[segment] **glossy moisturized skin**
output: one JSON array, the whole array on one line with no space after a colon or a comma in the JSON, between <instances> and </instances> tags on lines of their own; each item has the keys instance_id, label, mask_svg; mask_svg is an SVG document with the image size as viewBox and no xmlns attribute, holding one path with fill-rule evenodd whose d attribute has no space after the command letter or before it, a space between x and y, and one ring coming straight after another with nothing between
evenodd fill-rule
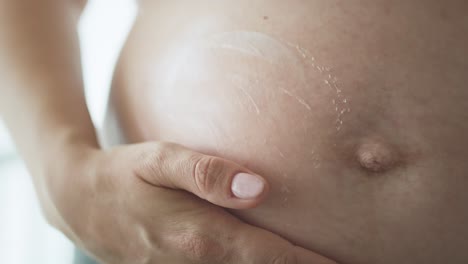
<instances>
[{"instance_id":1,"label":"glossy moisturized skin","mask_svg":"<svg viewBox=\"0 0 468 264\"><path fill-rule=\"evenodd\" d=\"M126 142L154 140L173 141L199 151L233 160L264 176L272 184L268 200L256 209L231 212L247 222L272 231L297 244L330 257L342 263L384 264L403 263L466 263L468 259L468 193L464 190L468 183L468 20L464 13L468 5L462 1L389 1L385 0L341 1L142 1L140 13L116 70L112 101Z\"/></svg>"}]
</instances>

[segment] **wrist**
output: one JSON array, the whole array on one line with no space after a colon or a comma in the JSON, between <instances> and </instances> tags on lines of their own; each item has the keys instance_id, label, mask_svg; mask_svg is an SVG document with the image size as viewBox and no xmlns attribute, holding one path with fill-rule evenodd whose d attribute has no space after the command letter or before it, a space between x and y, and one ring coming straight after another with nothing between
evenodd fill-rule
<instances>
[{"instance_id":1,"label":"wrist","mask_svg":"<svg viewBox=\"0 0 468 264\"><path fill-rule=\"evenodd\" d=\"M70 125L70 122L51 122L43 121L37 121L35 133L25 132L14 134L14 128L12 134L17 146L18 151L24 160L33 178L40 180L44 177L50 177L55 175L48 172L52 169L64 164L66 160L79 156L88 151L99 149L96 134L91 122L80 122L83 120L79 120Z\"/></svg>"},{"instance_id":2,"label":"wrist","mask_svg":"<svg viewBox=\"0 0 468 264\"><path fill-rule=\"evenodd\" d=\"M82 163L86 162L92 152L99 150L99 146L93 128L85 130L80 130L80 128L70 128L66 127L53 129L53 134L43 140L45 147L42 152L42 155L34 155L37 157L42 157L38 165L39 175L46 177L52 177L51 181L58 181L63 178L68 178L67 173L77 170ZM59 176L59 180L55 178Z\"/></svg>"},{"instance_id":3,"label":"wrist","mask_svg":"<svg viewBox=\"0 0 468 264\"><path fill-rule=\"evenodd\" d=\"M99 150L96 145L92 144L89 141L76 139L64 141L57 145L54 150L50 150L38 177L36 185L45 213L50 223L61 231L76 243L85 225L84 220L92 203L86 200L91 197L95 197L92 186L93 180L96 177L95 172Z\"/></svg>"}]
</instances>

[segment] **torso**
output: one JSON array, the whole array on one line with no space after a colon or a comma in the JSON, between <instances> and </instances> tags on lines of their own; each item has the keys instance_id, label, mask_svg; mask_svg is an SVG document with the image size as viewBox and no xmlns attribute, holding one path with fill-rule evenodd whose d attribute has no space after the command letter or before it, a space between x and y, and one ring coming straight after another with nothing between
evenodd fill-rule
<instances>
[{"instance_id":1,"label":"torso","mask_svg":"<svg viewBox=\"0 0 468 264\"><path fill-rule=\"evenodd\" d=\"M201 152L231 159L261 174L270 182L272 189L267 201L256 209L231 212L247 222L272 231L299 245L316 251L344 263L356 264L433 263L466 263L468 259L468 191L468 115L468 4L463 1L402 1L372 0L353 1L297 0L220 1L210 0L188 1L149 1L141 1L141 11L123 52L116 71L112 98L121 128L127 142L159 140L176 142Z\"/></svg>"}]
</instances>

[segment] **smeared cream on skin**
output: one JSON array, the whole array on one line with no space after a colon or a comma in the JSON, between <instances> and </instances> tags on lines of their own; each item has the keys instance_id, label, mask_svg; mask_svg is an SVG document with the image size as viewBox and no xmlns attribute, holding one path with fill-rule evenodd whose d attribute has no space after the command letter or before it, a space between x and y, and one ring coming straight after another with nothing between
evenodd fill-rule
<instances>
[{"instance_id":1,"label":"smeared cream on skin","mask_svg":"<svg viewBox=\"0 0 468 264\"><path fill-rule=\"evenodd\" d=\"M247 72L235 65L228 66L230 70L216 68L212 65L222 65L222 59L227 55L232 57L233 53L240 58L253 59L267 63L264 67L283 67L286 69L291 69L298 76L303 76L302 70L299 66L299 61L296 53L286 45L280 41L264 33L248 31L234 31L214 34L203 38L185 42L183 45L176 48L177 52L171 56L172 61L169 65L168 74L166 77L165 87L172 87L181 76L186 80L200 82L212 78L218 73L227 81L235 86L243 97L245 102L250 104L249 108L259 116L262 111L261 107L256 101L256 97L251 91L255 91L254 86L258 85L260 81L255 75L255 72ZM310 110L310 105L303 99L291 92L291 96L297 99L299 103ZM172 90L168 88L167 91Z\"/></svg>"},{"instance_id":2,"label":"smeared cream on skin","mask_svg":"<svg viewBox=\"0 0 468 264\"><path fill-rule=\"evenodd\" d=\"M259 122L269 122L262 120L262 113L273 115L268 107L263 100L258 100L268 95L274 95L272 103L283 101L296 102L299 110L303 109L305 123L312 121L316 107L312 102L311 98L319 96L322 90L331 96L332 109L331 116L335 115L334 121L336 129L333 133L339 132L344 124L344 116L351 111L348 105L350 100L344 94L338 83L338 79L333 73L333 69L319 63L318 59L311 55L310 51L296 44L286 42L261 32L243 31L233 31L214 34L183 43L183 47L178 47L176 55L171 57L175 60L171 63L170 75L166 84L170 87L177 81L181 79L185 82L192 83L202 83L206 80L216 80L227 84L238 91L232 94L234 90L228 91L233 96L231 102L239 107L239 111L245 110L258 117ZM216 144L227 144L219 140L231 140L230 144L236 144L228 132L215 129L216 122L210 120L211 134L220 142ZM277 155L287 162L289 157L287 152L281 149L272 142L270 145L273 149L273 155ZM311 161L315 169L321 168L321 161L316 153L311 152ZM203 112L216 112L216 107L209 108L212 103L197 106L197 111ZM279 79L273 83L268 78L278 73L287 73L286 82ZM294 186L287 186L280 191L284 196L284 203L288 201L287 197L290 192L294 192ZM211 87L213 93L218 93L217 87ZM263 70L259 73L255 72L256 67ZM219 132L224 137L216 137ZM168 88L166 92L171 93L172 89ZM310 93L305 87L311 87ZM271 87L267 90L260 87ZM218 152L223 148L216 147ZM196 92L191 94L199 96ZM304 130L308 129L305 124Z\"/></svg>"},{"instance_id":3,"label":"smeared cream on skin","mask_svg":"<svg viewBox=\"0 0 468 264\"><path fill-rule=\"evenodd\" d=\"M207 46L214 50L222 50L229 51L256 58L275 66L284 65L284 64L291 65L296 73L304 71L298 67L299 61L295 52L282 42L264 33L248 31L234 31L232 32L224 32L209 37L206 41ZM236 75L232 78L239 83L239 89L251 103L257 115L259 115L261 111L259 106L255 101L254 97L245 88L246 86L251 85L252 81L243 76ZM304 107L311 112L311 106L304 99L290 91L282 88L287 94L295 99Z\"/></svg>"},{"instance_id":4,"label":"smeared cream on skin","mask_svg":"<svg viewBox=\"0 0 468 264\"><path fill-rule=\"evenodd\" d=\"M263 33L250 31L233 31L229 32L225 32L216 34L211 36L204 41L210 48L217 49L222 49L229 50L264 60L271 64L278 64L287 61L297 61L295 54L285 44L269 35Z\"/></svg>"},{"instance_id":5,"label":"smeared cream on skin","mask_svg":"<svg viewBox=\"0 0 468 264\"><path fill-rule=\"evenodd\" d=\"M174 58L173 65L178 65L170 70L167 79L167 84L171 86L180 74L196 81L201 81L213 75L212 69L206 63L207 58L222 58L221 51L261 60L275 67L282 67L294 74L299 86L309 87L308 78L305 72L304 65L313 69L322 76L324 86L334 91L335 95L332 101L333 108L336 113L336 131L340 131L344 122L343 117L352 110L347 105L350 100L345 96L339 86L337 77L333 75L331 67L320 65L310 51L296 44L280 40L264 33L251 31L231 31L214 34L195 41L189 41L182 47L177 48L178 54ZM256 102L255 97L248 89L260 82L252 76L256 73L242 74L230 73L229 80L238 84L238 90L250 104L250 109L258 115L262 112L261 106ZM281 86L277 87L284 95L292 98L307 111L313 111L313 107L309 101L290 88Z\"/></svg>"},{"instance_id":6,"label":"smeared cream on skin","mask_svg":"<svg viewBox=\"0 0 468 264\"><path fill-rule=\"evenodd\" d=\"M312 108L304 99L293 93L287 89L283 88L281 88L284 93L289 96L294 98L296 100L303 106L308 110L311 111L312 109Z\"/></svg>"},{"instance_id":7,"label":"smeared cream on skin","mask_svg":"<svg viewBox=\"0 0 468 264\"><path fill-rule=\"evenodd\" d=\"M323 65L319 65L316 61L315 57L311 55L310 51L296 44L290 43L292 42L287 42L287 45L291 48L296 50L298 54L300 54L304 61L312 68L319 72L323 79L325 86L329 89L333 90L335 94L334 98L332 100L333 107L336 114L335 124L336 126L336 131L339 132L342 128L344 123L343 116L352 111L348 104L350 100L349 98L345 96L343 92L338 83L338 79L333 73L331 68Z\"/></svg>"}]
</instances>

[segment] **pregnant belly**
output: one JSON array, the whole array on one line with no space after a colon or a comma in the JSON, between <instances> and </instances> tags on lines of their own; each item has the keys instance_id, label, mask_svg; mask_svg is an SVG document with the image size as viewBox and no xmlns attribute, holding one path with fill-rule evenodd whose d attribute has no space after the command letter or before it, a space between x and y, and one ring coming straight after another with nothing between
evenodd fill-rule
<instances>
[{"instance_id":1,"label":"pregnant belly","mask_svg":"<svg viewBox=\"0 0 468 264\"><path fill-rule=\"evenodd\" d=\"M274 18L271 14L281 13L279 7L258 23L239 21L234 13L230 19L215 17L216 24L204 19L183 28L175 37L167 18L157 22L163 29L148 35L148 24L157 24L143 15L137 23L123 54L115 76L113 102L120 126L127 142L154 140L172 141L204 153L227 158L245 166L266 178L271 183L271 192L265 203L252 210L231 212L245 221L272 231L301 246L312 249L345 263L445 263L466 263L468 255L463 248L467 246L468 230L463 223L468 219L467 207L468 196L459 183L466 183L468 147L467 105L464 101L468 95L463 87L465 66L453 65L452 57L440 59L437 63L450 69L453 78L448 86L438 67L427 66L429 50L418 51L412 42L425 41L433 36L419 32L417 41L397 31L383 20L376 20L388 31L375 33L369 25L369 36L362 36L341 11L332 11L343 16L335 24L322 29L314 29L317 21L297 15L291 21L303 21L316 38L303 35L301 30L286 24L266 24L265 20ZM337 34L346 31L354 34ZM258 15L247 13L245 17Z\"/></svg>"}]
</instances>

